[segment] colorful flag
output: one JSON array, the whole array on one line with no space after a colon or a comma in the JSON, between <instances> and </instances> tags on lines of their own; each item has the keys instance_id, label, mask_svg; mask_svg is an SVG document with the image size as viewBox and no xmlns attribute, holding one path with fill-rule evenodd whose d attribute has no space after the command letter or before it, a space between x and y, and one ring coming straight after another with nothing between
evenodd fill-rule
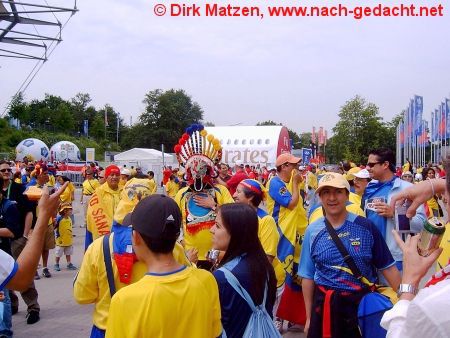
<instances>
[{"instance_id":1,"label":"colorful flag","mask_svg":"<svg viewBox=\"0 0 450 338\"><path fill-rule=\"evenodd\" d=\"M414 111L415 131L415 135L418 136L421 134L422 123L423 103L423 97L421 96L415 95L414 98Z\"/></svg>"},{"instance_id":2,"label":"colorful flag","mask_svg":"<svg viewBox=\"0 0 450 338\"><path fill-rule=\"evenodd\" d=\"M440 106L440 119L439 130L441 139L446 139L446 117L445 104L443 101Z\"/></svg>"},{"instance_id":3,"label":"colorful flag","mask_svg":"<svg viewBox=\"0 0 450 338\"><path fill-rule=\"evenodd\" d=\"M446 119L447 124L446 129L447 138L449 138L450 136L450 122L449 124L450 118L450 99L447 99L446 97L445 101Z\"/></svg>"},{"instance_id":4,"label":"colorful flag","mask_svg":"<svg viewBox=\"0 0 450 338\"><path fill-rule=\"evenodd\" d=\"M324 144L323 137L324 136L323 131L323 127L321 127L319 128L318 139L318 143L319 145L323 145Z\"/></svg>"},{"instance_id":5,"label":"colorful flag","mask_svg":"<svg viewBox=\"0 0 450 338\"><path fill-rule=\"evenodd\" d=\"M401 121L399 124L399 137L400 147L403 148L404 146L404 123Z\"/></svg>"},{"instance_id":6,"label":"colorful flag","mask_svg":"<svg viewBox=\"0 0 450 338\"><path fill-rule=\"evenodd\" d=\"M441 113L440 115L438 109L435 109L434 118L434 127L435 141L438 141L439 139L439 129L440 119Z\"/></svg>"}]
</instances>

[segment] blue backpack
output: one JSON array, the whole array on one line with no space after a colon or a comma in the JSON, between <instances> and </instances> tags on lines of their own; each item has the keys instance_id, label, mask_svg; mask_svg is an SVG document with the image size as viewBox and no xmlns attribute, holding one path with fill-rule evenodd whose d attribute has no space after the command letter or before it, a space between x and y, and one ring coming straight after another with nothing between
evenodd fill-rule
<instances>
[{"instance_id":1,"label":"blue backpack","mask_svg":"<svg viewBox=\"0 0 450 338\"><path fill-rule=\"evenodd\" d=\"M248 292L244 289L237 279L228 269L222 267L218 269L223 272L227 281L233 288L249 305L252 311L248 324L242 337L245 338L282 338L279 332L275 327L273 322L265 307L267 294L267 281L266 283L264 293L264 298L262 304L256 306ZM222 338L227 338L226 333L223 329Z\"/></svg>"}]
</instances>

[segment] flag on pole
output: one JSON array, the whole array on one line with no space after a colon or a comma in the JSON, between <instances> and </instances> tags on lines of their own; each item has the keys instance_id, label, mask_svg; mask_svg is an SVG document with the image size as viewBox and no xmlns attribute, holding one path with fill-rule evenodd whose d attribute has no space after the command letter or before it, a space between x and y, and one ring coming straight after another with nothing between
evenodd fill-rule
<instances>
[{"instance_id":1,"label":"flag on pole","mask_svg":"<svg viewBox=\"0 0 450 338\"><path fill-rule=\"evenodd\" d=\"M441 139L446 139L446 125L445 121L446 117L445 104L443 101L440 106L440 122L439 127L440 135Z\"/></svg>"},{"instance_id":2,"label":"flag on pole","mask_svg":"<svg viewBox=\"0 0 450 338\"><path fill-rule=\"evenodd\" d=\"M327 130L325 130L324 135L324 145L327 145Z\"/></svg>"},{"instance_id":3,"label":"flag on pole","mask_svg":"<svg viewBox=\"0 0 450 338\"><path fill-rule=\"evenodd\" d=\"M88 120L84 120L83 127L83 133L86 138L88 135Z\"/></svg>"},{"instance_id":4,"label":"flag on pole","mask_svg":"<svg viewBox=\"0 0 450 338\"><path fill-rule=\"evenodd\" d=\"M108 120L107 113L107 109L105 108L104 120L105 126L108 126Z\"/></svg>"},{"instance_id":5,"label":"flag on pole","mask_svg":"<svg viewBox=\"0 0 450 338\"><path fill-rule=\"evenodd\" d=\"M414 98L414 111L415 131L415 135L417 136L421 135L422 124L423 104L423 97L421 96L415 95Z\"/></svg>"},{"instance_id":6,"label":"flag on pole","mask_svg":"<svg viewBox=\"0 0 450 338\"><path fill-rule=\"evenodd\" d=\"M446 120L446 130L447 138L449 138L450 136L450 122L449 124L450 118L450 99L447 99L446 97L445 102Z\"/></svg>"},{"instance_id":7,"label":"flag on pole","mask_svg":"<svg viewBox=\"0 0 450 338\"><path fill-rule=\"evenodd\" d=\"M312 143L316 144L316 129L314 126L312 131L311 138Z\"/></svg>"},{"instance_id":8,"label":"flag on pole","mask_svg":"<svg viewBox=\"0 0 450 338\"><path fill-rule=\"evenodd\" d=\"M435 125L434 124L435 129L434 134L435 132L435 141L438 141L439 139L439 132L440 116L438 109L435 109L434 117Z\"/></svg>"},{"instance_id":9,"label":"flag on pole","mask_svg":"<svg viewBox=\"0 0 450 338\"><path fill-rule=\"evenodd\" d=\"M399 124L399 138L400 148L404 148L404 123L401 121Z\"/></svg>"},{"instance_id":10,"label":"flag on pole","mask_svg":"<svg viewBox=\"0 0 450 338\"><path fill-rule=\"evenodd\" d=\"M321 145L324 143L323 140L323 127L321 127L319 128L318 139L318 144Z\"/></svg>"}]
</instances>

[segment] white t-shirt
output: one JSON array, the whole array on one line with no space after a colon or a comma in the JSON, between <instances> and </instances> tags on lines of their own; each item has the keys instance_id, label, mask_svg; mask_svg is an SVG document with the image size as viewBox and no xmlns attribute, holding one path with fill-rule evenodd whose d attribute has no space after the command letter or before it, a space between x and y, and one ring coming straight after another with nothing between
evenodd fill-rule
<instances>
[{"instance_id":1,"label":"white t-shirt","mask_svg":"<svg viewBox=\"0 0 450 338\"><path fill-rule=\"evenodd\" d=\"M13 258L2 250L0 250L0 291L4 289L5 286L15 274L17 272L18 266L18 265Z\"/></svg>"}]
</instances>

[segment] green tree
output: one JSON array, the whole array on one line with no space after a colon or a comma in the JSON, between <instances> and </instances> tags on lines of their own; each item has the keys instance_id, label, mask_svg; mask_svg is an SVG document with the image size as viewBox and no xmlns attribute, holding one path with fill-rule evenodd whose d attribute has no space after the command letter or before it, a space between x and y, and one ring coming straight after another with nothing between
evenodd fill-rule
<instances>
[{"instance_id":1,"label":"green tree","mask_svg":"<svg viewBox=\"0 0 450 338\"><path fill-rule=\"evenodd\" d=\"M176 90L172 89L164 92L160 89L156 89L147 93L143 101L145 105L145 111L140 115L138 124L131 128L130 134L134 134L134 142L128 138L124 141L135 146L155 148L159 149L162 143L168 149L172 150L174 145L177 143L179 138L187 127L193 123L199 123L203 118L203 111L199 104L192 101L192 98L186 94L184 90Z\"/></svg>"},{"instance_id":2,"label":"green tree","mask_svg":"<svg viewBox=\"0 0 450 338\"><path fill-rule=\"evenodd\" d=\"M29 108L27 103L26 103L23 95L22 92L20 92L12 98L8 113L8 117L19 120L22 123L29 120L30 116L29 115Z\"/></svg>"},{"instance_id":3,"label":"green tree","mask_svg":"<svg viewBox=\"0 0 450 338\"><path fill-rule=\"evenodd\" d=\"M389 124L385 124L380 116L378 107L372 103L367 103L365 99L359 96L356 96L341 107L339 114L339 120L333 129L334 136L329 141L327 145L327 152L330 159L335 162L345 159L353 161L357 163L364 163L367 159L369 151L374 148L387 147L395 150L395 127L393 140L391 127Z\"/></svg>"}]
</instances>

